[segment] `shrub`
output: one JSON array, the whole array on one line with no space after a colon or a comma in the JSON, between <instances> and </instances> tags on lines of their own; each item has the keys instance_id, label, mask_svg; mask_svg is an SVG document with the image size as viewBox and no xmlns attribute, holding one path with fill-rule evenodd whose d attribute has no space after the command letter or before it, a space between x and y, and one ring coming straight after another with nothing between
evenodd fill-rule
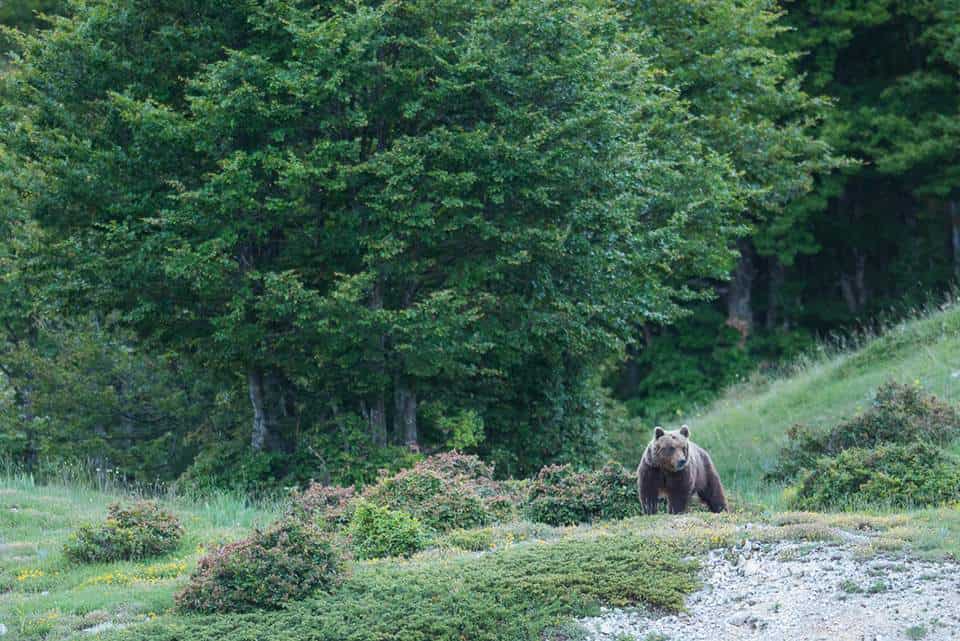
<instances>
[{"instance_id":1,"label":"shrub","mask_svg":"<svg viewBox=\"0 0 960 641\"><path fill-rule=\"evenodd\" d=\"M620 519L640 514L642 510L637 496L636 476L627 472L619 463L610 462L601 471L586 473L577 473L568 465L556 465L543 467L530 486L525 508L528 517L535 521L552 525L568 525L600 519Z\"/></svg>"},{"instance_id":2,"label":"shrub","mask_svg":"<svg viewBox=\"0 0 960 641\"><path fill-rule=\"evenodd\" d=\"M358 558L369 559L396 556L408 557L426 546L426 537L423 527L417 519L402 511L396 511L376 505L361 499L356 505L348 530L352 541L353 548Z\"/></svg>"},{"instance_id":3,"label":"shrub","mask_svg":"<svg viewBox=\"0 0 960 641\"><path fill-rule=\"evenodd\" d=\"M409 513L427 527L439 531L482 526L496 519L496 515L508 513L503 503L510 500L500 492L500 485L492 479L493 469L475 456L451 452L428 457L410 469L401 471L395 475L382 477L376 485L367 488L363 494L364 498L380 506Z\"/></svg>"},{"instance_id":4,"label":"shrub","mask_svg":"<svg viewBox=\"0 0 960 641\"><path fill-rule=\"evenodd\" d=\"M295 492L292 498L293 510L305 514L320 527L326 531L333 532L342 530L350 521L352 515L355 492L354 487L344 487L323 485L312 481L306 490Z\"/></svg>"},{"instance_id":5,"label":"shrub","mask_svg":"<svg viewBox=\"0 0 960 641\"><path fill-rule=\"evenodd\" d=\"M636 473L625 470L622 465L616 462L608 462L602 469L593 475L594 481L599 489L600 495L598 517L602 519L623 519L642 514L642 507L639 501Z\"/></svg>"},{"instance_id":6,"label":"shrub","mask_svg":"<svg viewBox=\"0 0 960 641\"><path fill-rule=\"evenodd\" d=\"M118 504L109 505L106 523L98 525L92 524L83 525L71 536L63 548L67 557L76 562L107 562L121 560L139 560L168 553L177 547L183 535L183 529L178 519L171 513L161 509L154 502L140 501L128 507L122 507Z\"/></svg>"},{"instance_id":7,"label":"shrub","mask_svg":"<svg viewBox=\"0 0 960 641\"><path fill-rule=\"evenodd\" d=\"M849 448L871 448L886 443L908 443L918 441L939 445L945 445L960 436L960 413L954 407L932 395L927 394L919 387L889 381L880 386L870 407L866 412L842 422L827 432L808 426L796 425L788 431L789 444L781 451L777 467L768 476L780 480L795 477L801 470L813 467L820 457L835 455Z\"/></svg>"},{"instance_id":8,"label":"shrub","mask_svg":"<svg viewBox=\"0 0 960 641\"><path fill-rule=\"evenodd\" d=\"M247 641L266 638L276 641L349 639L355 641L407 640L412 641L496 641L541 639L541 631L562 621L595 613L598 605L621 607L636 605L673 611L683 610L686 595L697 589L698 563L689 556L700 548L686 541L626 533L616 536L572 538L540 545L515 546L489 554L451 558L425 558L416 563L360 564L340 589L281 610L237 617L184 617L162 616L155 621L128 628L123 637L129 641Z\"/></svg>"},{"instance_id":9,"label":"shrub","mask_svg":"<svg viewBox=\"0 0 960 641\"><path fill-rule=\"evenodd\" d=\"M185 589L176 595L175 600L179 610L200 612L242 612L257 609L276 609L291 601L301 599L318 589L330 590L340 583L343 572L343 558L328 537L314 525L295 519L287 519L273 525L265 531L255 531L250 538L224 546L200 560Z\"/></svg>"},{"instance_id":10,"label":"shrub","mask_svg":"<svg viewBox=\"0 0 960 641\"><path fill-rule=\"evenodd\" d=\"M569 525L589 521L599 512L600 500L598 488L594 486L588 474L575 472L569 465L550 465L541 469L531 484L525 511L531 520L552 525Z\"/></svg>"},{"instance_id":11,"label":"shrub","mask_svg":"<svg viewBox=\"0 0 960 641\"><path fill-rule=\"evenodd\" d=\"M848 449L833 457L821 457L791 490L791 504L799 509L818 509L867 503L905 507L938 505L955 499L960 493L960 459L935 445L921 441L908 444L886 444L873 449L859 448Z\"/></svg>"},{"instance_id":12,"label":"shrub","mask_svg":"<svg viewBox=\"0 0 960 641\"><path fill-rule=\"evenodd\" d=\"M468 551L482 551L490 549L494 544L494 535L493 530L486 528L481 529L465 530L455 530L446 535L443 542L451 547Z\"/></svg>"}]
</instances>

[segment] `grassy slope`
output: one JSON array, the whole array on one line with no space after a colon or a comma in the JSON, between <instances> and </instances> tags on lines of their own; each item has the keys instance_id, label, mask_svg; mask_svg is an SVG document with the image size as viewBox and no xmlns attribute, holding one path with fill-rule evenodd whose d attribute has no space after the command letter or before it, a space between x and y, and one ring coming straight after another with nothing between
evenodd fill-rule
<instances>
[{"instance_id":1,"label":"grassy slope","mask_svg":"<svg viewBox=\"0 0 960 641\"><path fill-rule=\"evenodd\" d=\"M831 356L824 356L799 366L794 374L757 388L745 386L731 390L703 414L682 419L693 429L693 438L710 452L726 485L735 495L775 508L779 507L779 488L766 486L762 481L763 473L771 468L791 426L796 423L827 426L865 409L878 386L888 378L907 383L917 382L929 391L955 404L960 402L960 305L919 319L898 324L856 350Z\"/></svg>"},{"instance_id":2,"label":"grassy slope","mask_svg":"<svg viewBox=\"0 0 960 641\"><path fill-rule=\"evenodd\" d=\"M79 566L68 563L60 551L70 532L83 522L104 520L110 502L132 498L117 490L106 488L99 490L77 483L37 486L31 479L13 474L0 475L0 620L13 638L34 639L48 634L57 639L76 627L88 627L122 612L127 619L147 618L170 607L173 593L201 553L202 547L239 538L246 535L252 527L264 525L275 518L275 509L253 507L230 495L215 496L200 503L178 499L171 506L184 522L186 534L176 554L147 563L110 563Z\"/></svg>"}]
</instances>

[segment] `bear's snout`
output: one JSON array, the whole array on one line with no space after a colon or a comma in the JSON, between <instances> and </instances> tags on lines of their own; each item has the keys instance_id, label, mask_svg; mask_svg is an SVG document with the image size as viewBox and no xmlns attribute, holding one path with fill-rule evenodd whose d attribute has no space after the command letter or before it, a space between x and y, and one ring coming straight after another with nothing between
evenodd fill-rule
<instances>
[{"instance_id":1,"label":"bear's snout","mask_svg":"<svg viewBox=\"0 0 960 641\"><path fill-rule=\"evenodd\" d=\"M686 459L680 459L676 464L676 468L678 471L683 469L686 465L687 461Z\"/></svg>"}]
</instances>

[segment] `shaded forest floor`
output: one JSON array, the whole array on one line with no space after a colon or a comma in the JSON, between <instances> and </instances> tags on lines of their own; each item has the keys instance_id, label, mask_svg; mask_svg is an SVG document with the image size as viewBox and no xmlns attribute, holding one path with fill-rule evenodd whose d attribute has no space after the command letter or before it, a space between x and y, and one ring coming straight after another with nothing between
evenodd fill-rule
<instances>
[{"instance_id":1,"label":"shaded forest floor","mask_svg":"<svg viewBox=\"0 0 960 641\"><path fill-rule=\"evenodd\" d=\"M710 450L732 495L734 510L726 514L663 515L563 528L521 521L497 525L460 538L472 542L469 550L447 538L412 558L357 562L343 586L333 594L320 594L285 610L244 615L186 616L173 612L173 598L204 551L272 522L283 510L280 504L252 505L234 496L220 495L202 501L173 498L163 502L182 519L187 534L176 551L152 562L72 565L62 555L62 545L71 531L83 522L103 519L109 502L126 497L120 489L65 483L41 486L11 472L0 478L0 639L113 638L182 641L216 638L220 641L317 639L491 640L671 639L664 626L679 631L706 602L731 613L720 622L730 639L771 633L783 597L757 586L757 596L715 595L759 576L768 587L786 578L771 568L790 567L808 578L794 590L818 588L832 605L848 609L852 603L866 618L882 609L896 638L950 638L956 622L920 611L890 614L893 593L936 608L938 589L956 590L957 562L960 557L960 511L957 506L907 511L867 509L841 513L783 512L782 487L763 481L793 423L828 424L863 409L878 385L887 379L919 383L953 404L960 400L960 309L954 308L897 326L855 350L816 358L797 366L790 377L735 388L703 415L688 418L695 440ZM925 569L898 577L889 564Z\"/></svg>"}]
</instances>

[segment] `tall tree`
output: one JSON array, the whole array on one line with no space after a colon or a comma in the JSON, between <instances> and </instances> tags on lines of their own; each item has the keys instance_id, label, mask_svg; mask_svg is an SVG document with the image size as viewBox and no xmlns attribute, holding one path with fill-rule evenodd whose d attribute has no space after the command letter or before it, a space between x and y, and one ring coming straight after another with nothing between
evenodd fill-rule
<instances>
[{"instance_id":1,"label":"tall tree","mask_svg":"<svg viewBox=\"0 0 960 641\"><path fill-rule=\"evenodd\" d=\"M811 189L814 175L836 164L828 146L811 131L827 110L825 102L806 93L794 69L795 53L778 49L777 43L787 30L776 0L741 0L734 2L710 2L702 0L657 0L646 2L623 1L633 29L651 33L645 50L663 72L665 82L678 91L698 121L700 134L712 149L729 157L737 170L738 188L745 194L744 207L753 232L735 244L739 259L723 289L728 322L744 339L752 332L755 315L752 294L761 256L774 256L788 262L803 246L803 218L789 205Z\"/></svg>"},{"instance_id":2,"label":"tall tree","mask_svg":"<svg viewBox=\"0 0 960 641\"><path fill-rule=\"evenodd\" d=\"M120 312L123 322L152 344L172 348L247 387L252 407L248 441L254 449L285 450L301 447L307 434L335 432L355 417L365 421L372 440L382 442L392 413L393 441L417 447L449 417L476 416L486 432L485 448L519 472L551 459L577 460L595 454L599 435L592 383L599 364L624 348L638 319L667 322L699 291L689 276L719 277L729 266L743 194L727 159L698 140L699 122L641 54L656 47L639 34L624 34L620 14L602 2L551 1L378 3L230 2L106 0L85 3L51 31L22 39L23 60L7 84L2 139L23 163L45 166L44 173L7 172L6 183L50 237L48 258L57 268L56 292L79 307ZM428 406L433 424L421 424Z\"/></svg>"}]
</instances>

